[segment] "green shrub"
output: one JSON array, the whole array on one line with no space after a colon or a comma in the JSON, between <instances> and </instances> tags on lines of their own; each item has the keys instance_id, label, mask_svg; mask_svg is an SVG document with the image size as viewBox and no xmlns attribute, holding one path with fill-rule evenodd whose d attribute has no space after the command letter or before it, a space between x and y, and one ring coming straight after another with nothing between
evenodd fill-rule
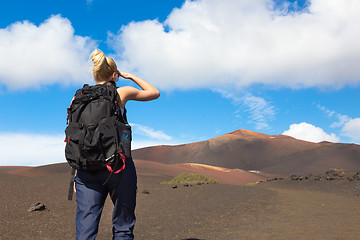
<instances>
[{"instance_id":1,"label":"green shrub","mask_svg":"<svg viewBox=\"0 0 360 240\"><path fill-rule=\"evenodd\" d=\"M254 186L258 184L259 183L247 183L246 186Z\"/></svg>"},{"instance_id":2,"label":"green shrub","mask_svg":"<svg viewBox=\"0 0 360 240\"><path fill-rule=\"evenodd\" d=\"M323 147L319 147L315 150L320 151L326 150L329 148L326 146L321 146Z\"/></svg>"},{"instance_id":3,"label":"green shrub","mask_svg":"<svg viewBox=\"0 0 360 240\"><path fill-rule=\"evenodd\" d=\"M170 181L168 182L162 182L162 184L187 184L185 183L191 184L195 184L199 183L204 184L208 183L211 184L217 184L218 182L218 181L212 178L205 176L201 174L192 174L184 173L174 178Z\"/></svg>"}]
</instances>

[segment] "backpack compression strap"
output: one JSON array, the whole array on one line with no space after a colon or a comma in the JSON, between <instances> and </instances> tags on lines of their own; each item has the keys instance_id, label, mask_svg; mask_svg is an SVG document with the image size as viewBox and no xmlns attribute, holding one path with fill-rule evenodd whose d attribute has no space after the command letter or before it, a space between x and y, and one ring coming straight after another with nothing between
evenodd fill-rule
<instances>
[{"instance_id":1,"label":"backpack compression strap","mask_svg":"<svg viewBox=\"0 0 360 240\"><path fill-rule=\"evenodd\" d=\"M76 171L73 167L71 170L71 176L69 189L68 194L68 200L70 200L71 202L73 195L74 189L75 175L75 171Z\"/></svg>"}]
</instances>

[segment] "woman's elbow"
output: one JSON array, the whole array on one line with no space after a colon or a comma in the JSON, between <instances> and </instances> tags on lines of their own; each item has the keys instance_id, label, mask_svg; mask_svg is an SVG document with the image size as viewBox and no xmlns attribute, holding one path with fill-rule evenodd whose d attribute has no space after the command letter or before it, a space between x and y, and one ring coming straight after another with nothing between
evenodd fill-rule
<instances>
[{"instance_id":1,"label":"woman's elbow","mask_svg":"<svg viewBox=\"0 0 360 240\"><path fill-rule=\"evenodd\" d=\"M158 91L157 90L154 94L154 99L158 99L160 96L160 92Z\"/></svg>"},{"instance_id":2,"label":"woman's elbow","mask_svg":"<svg viewBox=\"0 0 360 240\"><path fill-rule=\"evenodd\" d=\"M154 100L160 97L160 93L157 89L152 91L151 92L149 96L148 94L148 100Z\"/></svg>"}]
</instances>

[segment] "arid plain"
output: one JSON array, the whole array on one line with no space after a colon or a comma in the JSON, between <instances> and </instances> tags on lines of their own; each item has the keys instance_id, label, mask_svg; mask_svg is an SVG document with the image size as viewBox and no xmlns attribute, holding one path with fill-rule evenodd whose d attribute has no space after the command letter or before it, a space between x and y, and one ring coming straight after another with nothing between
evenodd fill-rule
<instances>
[{"instance_id":1,"label":"arid plain","mask_svg":"<svg viewBox=\"0 0 360 240\"><path fill-rule=\"evenodd\" d=\"M175 239L217 239L221 240L254 239L360 239L359 216L360 210L360 146L355 144L311 143L280 135L272 136L243 130L239 130L222 136L202 142L176 146L159 146L135 150L133 155L138 174L137 221L135 232L136 239ZM1 196L0 221L0 239L75 239L75 218L76 200L68 201L67 196L70 174L70 169L66 163L36 167L0 167ZM185 172L190 173L200 173L218 180L220 184L182 185L159 184ZM111 239L111 225L112 203L108 199L103 212L98 239ZM29 205L36 202L41 202L46 206L47 210L28 212Z\"/></svg>"}]
</instances>

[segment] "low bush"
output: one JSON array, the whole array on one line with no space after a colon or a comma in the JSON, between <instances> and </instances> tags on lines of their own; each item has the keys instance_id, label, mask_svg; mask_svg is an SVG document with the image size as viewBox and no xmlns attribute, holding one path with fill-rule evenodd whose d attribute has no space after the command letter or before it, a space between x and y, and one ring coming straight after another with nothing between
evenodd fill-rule
<instances>
[{"instance_id":1,"label":"low bush","mask_svg":"<svg viewBox=\"0 0 360 240\"><path fill-rule=\"evenodd\" d=\"M217 184L218 182L218 181L212 178L205 176L201 174L195 174L183 173L176 177L171 180L172 181L166 182L162 182L162 184L187 184L185 183L192 184Z\"/></svg>"}]
</instances>

